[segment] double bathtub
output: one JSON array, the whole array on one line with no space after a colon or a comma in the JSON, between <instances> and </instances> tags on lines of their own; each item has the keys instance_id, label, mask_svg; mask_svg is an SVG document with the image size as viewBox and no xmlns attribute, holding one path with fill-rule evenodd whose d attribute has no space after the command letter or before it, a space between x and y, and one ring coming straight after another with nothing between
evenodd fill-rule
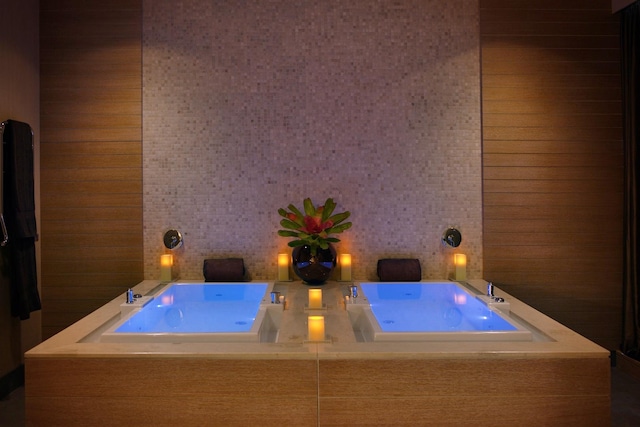
<instances>
[{"instance_id":1,"label":"double bathtub","mask_svg":"<svg viewBox=\"0 0 640 427\"><path fill-rule=\"evenodd\" d=\"M345 305L356 342L391 341L419 342L430 341L527 341L549 339L522 320L511 316L508 302L498 303L474 292L473 288L459 282L419 282L389 283L361 282L349 286L349 295L344 296ZM167 284L131 302L121 304L121 315L117 322L103 327L98 341L108 343L163 343L214 342L277 342L284 304L273 296L274 282L215 283L179 282Z\"/></svg>"},{"instance_id":2,"label":"double bathtub","mask_svg":"<svg viewBox=\"0 0 640 427\"><path fill-rule=\"evenodd\" d=\"M92 425L99 419L102 425L201 425L204 419L219 425L398 425L462 425L473 419L475 425L607 425L609 421L609 352L502 291L495 291L504 301L486 299L486 281L474 280L463 283L445 281L397 284L329 282L323 286L323 310L307 310L309 286L296 282L254 282L239 284L159 283L148 279L133 288L142 297L127 305L124 294L30 351L25 356L26 384L26 416L28 425ZM308 342L307 317L314 314L323 315L327 341ZM283 303L270 297L273 291L284 297ZM198 296L190 304L181 300L185 296ZM356 286L357 298L350 298L352 286Z\"/></svg>"}]
</instances>

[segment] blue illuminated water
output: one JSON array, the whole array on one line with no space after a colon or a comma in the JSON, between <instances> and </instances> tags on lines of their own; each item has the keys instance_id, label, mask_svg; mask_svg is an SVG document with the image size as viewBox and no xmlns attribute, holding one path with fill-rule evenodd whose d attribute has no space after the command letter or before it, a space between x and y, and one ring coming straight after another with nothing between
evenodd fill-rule
<instances>
[{"instance_id":1,"label":"blue illuminated water","mask_svg":"<svg viewBox=\"0 0 640 427\"><path fill-rule=\"evenodd\" d=\"M370 305L373 313L383 332L441 332L494 331L514 331L518 329L496 312L490 309L473 295L455 282L426 282L402 283L361 283L360 286Z\"/></svg>"},{"instance_id":2,"label":"blue illuminated water","mask_svg":"<svg viewBox=\"0 0 640 427\"><path fill-rule=\"evenodd\" d=\"M250 331L256 317L258 310L267 290L267 283L226 284L212 283L194 284L182 283L176 283L165 290L114 331L118 333L219 333L246 332Z\"/></svg>"}]
</instances>

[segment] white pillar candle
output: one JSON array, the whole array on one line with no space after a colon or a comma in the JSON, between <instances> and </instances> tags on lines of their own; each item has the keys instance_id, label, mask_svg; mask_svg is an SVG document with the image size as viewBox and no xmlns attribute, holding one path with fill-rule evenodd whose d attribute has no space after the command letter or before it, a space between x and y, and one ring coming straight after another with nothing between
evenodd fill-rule
<instances>
[{"instance_id":1,"label":"white pillar candle","mask_svg":"<svg viewBox=\"0 0 640 427\"><path fill-rule=\"evenodd\" d=\"M466 280L466 268L467 260L465 254L454 254L454 280L458 281L462 281Z\"/></svg>"},{"instance_id":2,"label":"white pillar candle","mask_svg":"<svg viewBox=\"0 0 640 427\"><path fill-rule=\"evenodd\" d=\"M173 256L170 254L161 255L160 266L160 282L170 282L172 279L172 274Z\"/></svg>"},{"instance_id":3,"label":"white pillar candle","mask_svg":"<svg viewBox=\"0 0 640 427\"><path fill-rule=\"evenodd\" d=\"M351 269L352 263L351 254L345 254L341 254L339 259L341 270L341 281L350 281L352 276Z\"/></svg>"},{"instance_id":4,"label":"white pillar candle","mask_svg":"<svg viewBox=\"0 0 640 427\"><path fill-rule=\"evenodd\" d=\"M283 253L278 253L278 281L289 281L289 254Z\"/></svg>"},{"instance_id":5,"label":"white pillar candle","mask_svg":"<svg viewBox=\"0 0 640 427\"><path fill-rule=\"evenodd\" d=\"M308 308L311 309L322 309L322 289L309 289L308 294Z\"/></svg>"},{"instance_id":6,"label":"white pillar candle","mask_svg":"<svg viewBox=\"0 0 640 427\"><path fill-rule=\"evenodd\" d=\"M308 341L325 341L325 333L324 316L308 316Z\"/></svg>"}]
</instances>

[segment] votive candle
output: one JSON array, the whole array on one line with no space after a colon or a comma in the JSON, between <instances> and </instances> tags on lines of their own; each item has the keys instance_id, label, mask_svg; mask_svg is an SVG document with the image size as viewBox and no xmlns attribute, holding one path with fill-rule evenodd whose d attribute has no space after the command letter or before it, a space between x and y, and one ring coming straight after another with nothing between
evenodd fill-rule
<instances>
[{"instance_id":1,"label":"votive candle","mask_svg":"<svg viewBox=\"0 0 640 427\"><path fill-rule=\"evenodd\" d=\"M350 281L352 274L351 270L352 262L351 254L343 253L345 254L340 254L340 260L339 258L341 270L341 281Z\"/></svg>"},{"instance_id":2,"label":"votive candle","mask_svg":"<svg viewBox=\"0 0 640 427\"><path fill-rule=\"evenodd\" d=\"M172 279L172 274L173 256L170 254L161 255L160 266L160 282L170 282Z\"/></svg>"},{"instance_id":3,"label":"votive candle","mask_svg":"<svg viewBox=\"0 0 640 427\"><path fill-rule=\"evenodd\" d=\"M321 309L322 307L322 289L309 289L308 294L308 308L311 309Z\"/></svg>"},{"instance_id":4,"label":"votive candle","mask_svg":"<svg viewBox=\"0 0 640 427\"><path fill-rule=\"evenodd\" d=\"M454 279L458 281L462 281L466 280L466 269L467 259L465 254L454 254Z\"/></svg>"},{"instance_id":5,"label":"votive candle","mask_svg":"<svg viewBox=\"0 0 640 427\"><path fill-rule=\"evenodd\" d=\"M283 281L289 281L289 254L285 253L278 253L278 280Z\"/></svg>"},{"instance_id":6,"label":"votive candle","mask_svg":"<svg viewBox=\"0 0 640 427\"><path fill-rule=\"evenodd\" d=\"M324 316L317 316L308 316L308 341L324 341L325 337L325 333Z\"/></svg>"}]
</instances>

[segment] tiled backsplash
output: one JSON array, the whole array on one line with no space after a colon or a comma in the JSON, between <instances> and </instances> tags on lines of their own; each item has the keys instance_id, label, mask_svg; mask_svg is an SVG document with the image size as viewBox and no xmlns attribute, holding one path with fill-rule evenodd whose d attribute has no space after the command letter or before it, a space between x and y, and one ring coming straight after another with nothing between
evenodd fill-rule
<instances>
[{"instance_id":1,"label":"tiled backsplash","mask_svg":"<svg viewBox=\"0 0 640 427\"><path fill-rule=\"evenodd\" d=\"M377 259L388 257L420 258L425 280L447 277L453 251L441 245L441 236L448 226L458 226L464 238L458 250L468 255L469 277L482 277L481 148L478 1L401 0L395 1L255 1L233 2L144 0L143 133L145 278L158 278L163 232L172 227L184 233L184 246L175 251L176 270L183 279L201 279L204 258L243 257L251 279L276 279L278 252L289 251L286 238L278 237L279 219L277 209L292 203L300 207L305 196L319 203L332 196L341 210L351 210L353 227L341 235L337 251L352 253L354 278L374 280Z\"/></svg>"}]
</instances>

